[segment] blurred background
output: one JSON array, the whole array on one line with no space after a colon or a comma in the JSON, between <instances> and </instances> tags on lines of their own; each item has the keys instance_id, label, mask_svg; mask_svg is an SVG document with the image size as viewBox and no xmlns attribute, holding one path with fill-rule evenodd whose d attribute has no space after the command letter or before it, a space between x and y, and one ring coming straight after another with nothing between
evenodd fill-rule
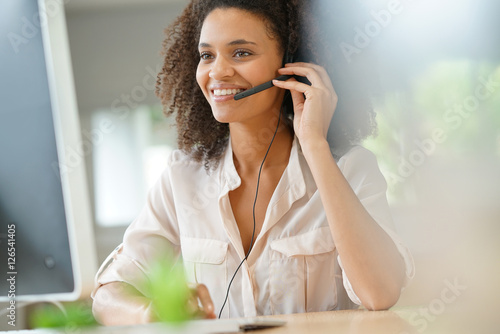
<instances>
[{"instance_id":1,"label":"blurred background","mask_svg":"<svg viewBox=\"0 0 500 334\"><path fill-rule=\"evenodd\" d=\"M420 332L434 329L439 333L441 313L468 314L470 321L486 327L494 325L500 292L500 208L500 45L498 41L500 2L493 0L373 0L339 1L328 0L318 4L328 7L332 24L323 28L333 30L332 41L337 64L356 85L373 87L373 104L377 114L378 134L362 143L375 153L389 186L388 196L398 232L412 250L417 268L414 281L404 292L398 307L419 305L419 311L409 311L407 320ZM94 216L99 263L121 242L125 228L138 214L145 202L146 192L162 171L168 152L175 148L175 131L170 120L164 117L154 91L156 75L161 65L160 50L164 29L180 13L188 2L181 0L71 0L66 2L66 17L84 142L93 147L85 157ZM103 127L104 122L111 122L111 127Z\"/></svg>"}]
</instances>

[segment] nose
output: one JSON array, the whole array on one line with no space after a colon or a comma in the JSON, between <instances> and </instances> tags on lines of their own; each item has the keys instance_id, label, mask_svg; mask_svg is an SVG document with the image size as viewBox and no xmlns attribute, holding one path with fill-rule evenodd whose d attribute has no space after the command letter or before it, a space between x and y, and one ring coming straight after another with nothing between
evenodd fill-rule
<instances>
[{"instance_id":1,"label":"nose","mask_svg":"<svg viewBox=\"0 0 500 334\"><path fill-rule=\"evenodd\" d=\"M209 77L215 80L222 80L226 78L230 77L234 75L234 70L232 66L228 60L221 56L218 56L212 63L209 74Z\"/></svg>"}]
</instances>

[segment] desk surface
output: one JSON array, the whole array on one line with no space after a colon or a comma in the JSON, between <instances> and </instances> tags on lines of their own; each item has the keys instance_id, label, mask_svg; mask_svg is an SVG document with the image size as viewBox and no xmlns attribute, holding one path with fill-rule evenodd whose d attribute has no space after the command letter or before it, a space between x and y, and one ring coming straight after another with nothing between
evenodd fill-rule
<instances>
[{"instance_id":1,"label":"desk surface","mask_svg":"<svg viewBox=\"0 0 500 334\"><path fill-rule=\"evenodd\" d=\"M334 333L338 334L349 333L353 333L360 334L365 333L376 334L380 333L387 334L398 334L417 333L416 328L393 311L372 312L364 310L347 310L345 311L319 312L287 315L272 316L272 318L282 319L287 321L287 325L279 328L268 329L258 333L286 333L290 334L299 333Z\"/></svg>"},{"instance_id":2,"label":"desk surface","mask_svg":"<svg viewBox=\"0 0 500 334\"><path fill-rule=\"evenodd\" d=\"M461 313L444 313L430 317L420 313L419 308L407 308L387 311L352 310L283 315L267 316L265 318L287 320L286 326L247 332L247 333L266 334L277 334L282 333L293 334L297 333L306 334L326 333L333 334L362 334L366 333L375 334L406 334L435 333L444 334L451 333L455 334L459 333L490 332L478 329L487 329L479 324L476 317ZM76 329L79 334L126 334L130 333L153 334L205 333L209 332L234 333L220 326L218 331L216 325L224 325L224 320L203 320L189 323L183 327L173 327L160 324L152 324L140 326L114 327L99 327L82 330L75 328L71 329L66 328L64 332L72 332ZM60 334L60 331L44 330L36 330L34 331L18 331L18 333L28 333L33 334L37 333L50 334L55 333Z\"/></svg>"},{"instance_id":3,"label":"desk surface","mask_svg":"<svg viewBox=\"0 0 500 334\"><path fill-rule=\"evenodd\" d=\"M249 333L264 334L277 334L281 333L294 334L298 333L305 334L327 333L332 334L362 334L366 333L373 334L404 334L437 333L442 334L496 333L500 332L500 321L480 316L486 313L477 309L474 313L469 310L447 310L441 313L425 312L425 308L417 307L408 307L384 311L351 310L270 316L268 317L286 320L287 324L283 327L261 330Z\"/></svg>"}]
</instances>

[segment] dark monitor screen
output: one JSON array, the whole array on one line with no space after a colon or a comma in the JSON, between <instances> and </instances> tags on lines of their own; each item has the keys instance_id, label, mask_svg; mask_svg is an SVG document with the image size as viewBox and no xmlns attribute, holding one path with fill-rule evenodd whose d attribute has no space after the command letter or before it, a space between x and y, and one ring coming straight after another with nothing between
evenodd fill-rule
<instances>
[{"instance_id":1,"label":"dark monitor screen","mask_svg":"<svg viewBox=\"0 0 500 334\"><path fill-rule=\"evenodd\" d=\"M62 82L51 72L51 66L58 66L49 62L46 56L61 50L51 50L50 40L44 32L48 23L45 19L55 20L40 9L37 0L1 0L0 5L0 192L0 268L3 277L0 281L0 297L6 297L12 285L10 278L15 277L15 297L73 293L77 284L74 271L77 266L75 254L77 247L70 245L73 241L68 226L69 198L64 192L70 192L76 185L62 182L60 168L61 135L57 130L57 124L63 126L56 112L58 101L54 99L56 86ZM59 109L60 113L77 114L72 110ZM64 15L61 7L61 12L54 15Z\"/></svg>"}]
</instances>

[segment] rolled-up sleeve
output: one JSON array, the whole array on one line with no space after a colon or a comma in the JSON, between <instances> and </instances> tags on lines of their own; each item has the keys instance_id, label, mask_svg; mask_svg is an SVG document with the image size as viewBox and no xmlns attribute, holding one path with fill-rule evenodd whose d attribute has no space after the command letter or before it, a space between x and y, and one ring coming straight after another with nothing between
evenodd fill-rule
<instances>
[{"instance_id":1,"label":"rolled-up sleeve","mask_svg":"<svg viewBox=\"0 0 500 334\"><path fill-rule=\"evenodd\" d=\"M157 261L161 261L165 256L178 257L180 250L179 234L175 208L172 194L170 169L167 167L163 174L149 192L146 205L138 216L127 229L124 235L123 243L114 250L103 263L96 276L95 288L92 294L92 298L102 285L113 282L124 282L129 284L149 298L146 286L151 267Z\"/></svg>"},{"instance_id":2,"label":"rolled-up sleeve","mask_svg":"<svg viewBox=\"0 0 500 334\"><path fill-rule=\"evenodd\" d=\"M396 234L391 214L386 195L387 188L387 184L378 166L375 155L368 150L360 146L356 146L340 159L338 163L339 167L355 193L367 211L371 216L383 229L390 237L396 246L405 264L405 268L406 276L403 288L407 286L413 277L415 269L413 258L408 248ZM355 293L347 276L344 271L340 257L338 257L338 261L343 273L343 283L350 299L356 304L361 305L361 301Z\"/></svg>"}]
</instances>

